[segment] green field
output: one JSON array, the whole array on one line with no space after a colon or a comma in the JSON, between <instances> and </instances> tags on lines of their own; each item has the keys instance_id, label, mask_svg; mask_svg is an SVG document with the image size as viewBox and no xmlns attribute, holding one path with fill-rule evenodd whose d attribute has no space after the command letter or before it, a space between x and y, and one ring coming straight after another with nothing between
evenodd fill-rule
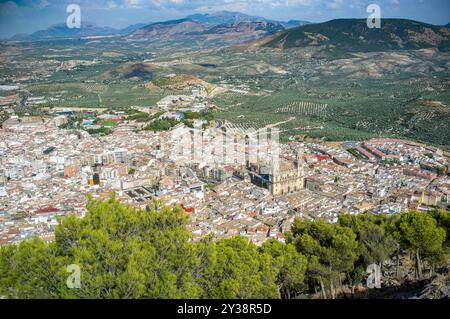
<instances>
[{"instance_id":1,"label":"green field","mask_svg":"<svg viewBox=\"0 0 450 319\"><path fill-rule=\"evenodd\" d=\"M55 61L82 60L96 62L92 65L80 65L72 69L50 72L50 76L25 82L25 87L19 94L36 97L43 96L49 101L34 108L36 113L40 107L68 107L106 108L113 110L126 110L133 106L155 106L157 101L169 94L187 94L189 90L171 91L143 86L151 80L160 85L169 74L185 74L194 76L215 85L229 88L228 92L215 95L208 101L216 106L215 118L240 127L261 127L279 122L283 139L298 134L330 140L357 140L380 136L401 137L450 148L450 73L447 66L449 59L445 54L435 57L430 57L417 51L397 52L382 55L344 56L340 55L315 58L307 58L309 50L278 52L264 48L254 51L236 48L201 51L182 49L178 46L159 48L155 44L118 42L103 40L99 43L92 41L62 41L15 45L4 67L5 74L41 73L53 69ZM18 65L11 62L19 57L31 65L27 72L26 63ZM41 56L48 65L36 62L36 56ZM246 90L247 94L235 92L231 89ZM397 59L404 59L403 64L396 64Z\"/></svg>"}]
</instances>

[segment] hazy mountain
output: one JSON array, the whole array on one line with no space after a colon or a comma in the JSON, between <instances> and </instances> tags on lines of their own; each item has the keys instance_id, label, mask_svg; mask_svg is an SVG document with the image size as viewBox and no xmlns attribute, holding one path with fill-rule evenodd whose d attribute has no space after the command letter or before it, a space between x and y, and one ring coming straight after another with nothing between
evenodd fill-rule
<instances>
[{"instance_id":1,"label":"hazy mountain","mask_svg":"<svg viewBox=\"0 0 450 319\"><path fill-rule=\"evenodd\" d=\"M181 19L162 22L154 23L138 29L126 36L126 39L134 41L146 41L161 46L173 47L174 46L188 48L199 47L208 48L231 45L261 38L285 30L282 24L262 21L244 21L214 25L188 19Z\"/></svg>"},{"instance_id":2,"label":"hazy mountain","mask_svg":"<svg viewBox=\"0 0 450 319\"><path fill-rule=\"evenodd\" d=\"M69 29L65 23L58 23L44 30L40 30L30 34L18 34L9 39L19 41L27 41L57 39L66 38L66 39L93 36L124 35L131 39L146 40L176 40L177 36L182 36L192 32L197 33L205 31L214 27L217 27L218 32L242 35L244 40L255 39L262 36L269 35L282 30L302 25L309 24L309 22L298 20L292 20L285 22L267 19L263 17L253 16L237 12L221 11L219 12L204 14L195 14L179 20L173 20L148 24L142 23L134 24L119 30L108 27L100 27L90 22L83 22L80 29ZM215 33L212 29L208 34ZM253 34L249 34L251 29L253 29Z\"/></svg>"},{"instance_id":3,"label":"hazy mountain","mask_svg":"<svg viewBox=\"0 0 450 319\"><path fill-rule=\"evenodd\" d=\"M189 19L181 19L179 20L174 20L163 22L153 23L149 25L143 27L136 30L128 36L129 39L138 40L158 41L165 40L176 40L181 37L185 37L187 34L195 32L202 32L210 28L206 25Z\"/></svg>"},{"instance_id":4,"label":"hazy mountain","mask_svg":"<svg viewBox=\"0 0 450 319\"><path fill-rule=\"evenodd\" d=\"M217 12L208 14L197 14L191 15L185 18L192 20L203 23L215 25L226 24L236 24L242 22L263 22L277 24L281 24L285 29L289 28L296 27L301 25L310 24L310 22L299 20L279 21L263 18L265 17L253 16L237 12L221 11Z\"/></svg>"},{"instance_id":5,"label":"hazy mountain","mask_svg":"<svg viewBox=\"0 0 450 319\"><path fill-rule=\"evenodd\" d=\"M208 14L196 14L188 16L185 18L195 21L207 24L219 25L220 24L233 24L241 22L259 22L263 21L266 22L271 21L262 17L252 16L237 12L222 11Z\"/></svg>"},{"instance_id":6,"label":"hazy mountain","mask_svg":"<svg viewBox=\"0 0 450 319\"><path fill-rule=\"evenodd\" d=\"M80 28L73 28L71 29L67 27L66 23L59 23L49 27L49 28L35 32L29 35L16 35L11 38L11 40L21 40L25 41L36 40L42 40L64 38L76 38L88 36L99 36L110 35L118 33L118 30L108 27L100 27L90 22L82 22Z\"/></svg>"},{"instance_id":7,"label":"hazy mountain","mask_svg":"<svg viewBox=\"0 0 450 319\"><path fill-rule=\"evenodd\" d=\"M24 33L18 33L20 34L16 34L8 39L18 41L25 40L31 35Z\"/></svg>"},{"instance_id":8,"label":"hazy mountain","mask_svg":"<svg viewBox=\"0 0 450 319\"><path fill-rule=\"evenodd\" d=\"M143 23L139 23L131 25L125 28L118 30L113 28L107 27L100 27L90 22L85 22L81 24L81 28L77 29L78 28L69 29L65 23L56 24L44 30L37 31L31 34L17 34L10 38L11 40L20 41L26 41L41 40L65 38L67 39L84 37L89 36L93 36L122 35L126 35L131 33L138 29L147 25L148 24Z\"/></svg>"},{"instance_id":9,"label":"hazy mountain","mask_svg":"<svg viewBox=\"0 0 450 319\"><path fill-rule=\"evenodd\" d=\"M214 25L200 22L188 19L182 19L158 23L154 23L139 29L129 35L127 38L133 40L154 42L157 41L160 43L167 42L177 42L178 45L182 43L187 46L195 45L210 46L210 47L234 44L257 39L285 30L285 28L279 23L275 23L263 21L244 21Z\"/></svg>"},{"instance_id":10,"label":"hazy mountain","mask_svg":"<svg viewBox=\"0 0 450 319\"><path fill-rule=\"evenodd\" d=\"M369 29L366 24L366 19L339 19L323 23L306 25L287 30L266 41L262 42L262 46L285 49L300 47L317 46L321 46L325 45L347 51L351 52L360 51L377 51L411 49L429 48L434 47L442 51L448 51L450 48L450 30L444 27L432 25L415 21L402 19L383 19L381 29Z\"/></svg>"},{"instance_id":11,"label":"hazy mountain","mask_svg":"<svg viewBox=\"0 0 450 319\"><path fill-rule=\"evenodd\" d=\"M138 24L134 24L119 30L120 34L125 35L127 35L149 24L143 23L136 23Z\"/></svg>"}]
</instances>

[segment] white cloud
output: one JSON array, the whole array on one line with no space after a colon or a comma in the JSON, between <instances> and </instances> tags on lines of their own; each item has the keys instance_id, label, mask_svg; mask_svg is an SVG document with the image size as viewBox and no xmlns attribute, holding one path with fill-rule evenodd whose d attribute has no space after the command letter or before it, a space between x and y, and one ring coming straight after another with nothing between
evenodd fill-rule
<instances>
[{"instance_id":1,"label":"white cloud","mask_svg":"<svg viewBox=\"0 0 450 319\"><path fill-rule=\"evenodd\" d=\"M329 9L338 9L342 7L344 3L343 0L332 0L326 3L326 7Z\"/></svg>"},{"instance_id":2,"label":"white cloud","mask_svg":"<svg viewBox=\"0 0 450 319\"><path fill-rule=\"evenodd\" d=\"M118 7L118 5L114 2L116 1L110 0L112 1L108 1L107 4L107 9L114 9Z\"/></svg>"},{"instance_id":3,"label":"white cloud","mask_svg":"<svg viewBox=\"0 0 450 319\"><path fill-rule=\"evenodd\" d=\"M132 7L137 8L141 6L141 0L124 0L124 5L127 7Z\"/></svg>"}]
</instances>

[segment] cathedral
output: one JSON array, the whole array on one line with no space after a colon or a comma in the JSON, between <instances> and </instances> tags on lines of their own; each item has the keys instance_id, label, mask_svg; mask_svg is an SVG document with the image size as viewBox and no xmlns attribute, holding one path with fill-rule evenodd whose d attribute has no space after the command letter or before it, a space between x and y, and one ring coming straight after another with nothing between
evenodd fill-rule
<instances>
[{"instance_id":1,"label":"cathedral","mask_svg":"<svg viewBox=\"0 0 450 319\"><path fill-rule=\"evenodd\" d=\"M296 192L304 188L304 178L305 174L304 169L304 161L298 154L294 163L280 161L278 169L269 169L263 166L252 165L248 167L249 175L250 173L251 182L258 186L268 189L272 195L277 196Z\"/></svg>"}]
</instances>

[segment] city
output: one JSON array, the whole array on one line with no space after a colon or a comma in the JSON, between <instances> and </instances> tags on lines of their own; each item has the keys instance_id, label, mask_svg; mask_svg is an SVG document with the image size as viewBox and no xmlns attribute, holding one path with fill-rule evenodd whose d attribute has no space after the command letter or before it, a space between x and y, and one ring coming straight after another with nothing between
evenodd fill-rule
<instances>
[{"instance_id":1,"label":"city","mask_svg":"<svg viewBox=\"0 0 450 319\"><path fill-rule=\"evenodd\" d=\"M156 198L169 205L181 205L190 215L189 227L195 239L212 233L220 237L243 235L259 245L269 238L283 239L283 232L288 231L295 217L313 219L322 218L335 223L338 215L344 213L357 214L368 211L378 214L393 214L411 210L427 211L432 208L448 209L450 202L450 180L449 176L450 153L437 148L405 140L377 138L362 142L322 143L318 144L293 141L280 145L280 169L275 176L269 175L265 184L260 182L264 167L227 163L220 163L191 160L192 153L174 161L170 154L161 151L161 144L172 153L175 149L173 136L178 130L155 132L134 130L140 123L127 120L127 116L112 114L101 114L100 120L114 120L117 124L108 136L91 136L88 132L59 129L68 119L63 115L52 117L33 117L11 118L3 123L0 146L1 158L0 183L2 234L1 243L15 242L37 236L51 241L58 217L70 214L84 217L87 193L92 193L94 197L106 199L113 192L118 200L143 209ZM282 173L298 166L298 172L293 177Z\"/></svg>"},{"instance_id":2,"label":"city","mask_svg":"<svg viewBox=\"0 0 450 319\"><path fill-rule=\"evenodd\" d=\"M62 299L115 299L106 307L121 308L121 299L132 299L147 310L152 306L180 316L254 315L281 318L285 310L297 311L304 306L334 311L331 299L352 300L351 307L363 299L408 299L407 309L413 310L422 305L420 299L448 299L450 295L450 6L447 0L404 1L378 0L257 1L247 0L173 0L21 1L0 1L0 304L15 299L52 300L49 309L71 309L72 301L60 303ZM385 303L373 307L384 316ZM364 304L361 315L370 308Z\"/></svg>"}]
</instances>

